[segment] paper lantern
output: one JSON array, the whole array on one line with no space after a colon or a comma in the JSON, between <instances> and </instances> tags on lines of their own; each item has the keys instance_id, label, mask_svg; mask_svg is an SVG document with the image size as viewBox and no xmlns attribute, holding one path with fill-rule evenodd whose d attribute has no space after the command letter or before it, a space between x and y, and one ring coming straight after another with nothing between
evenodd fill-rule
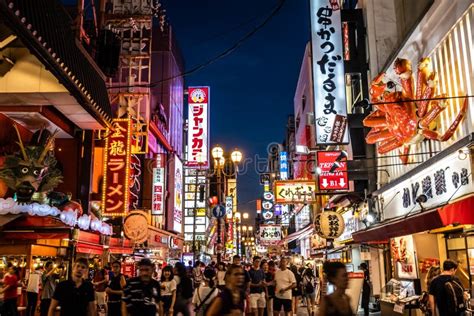
<instances>
[{"instance_id":1,"label":"paper lantern","mask_svg":"<svg viewBox=\"0 0 474 316\"><path fill-rule=\"evenodd\" d=\"M316 216L315 222L316 232L321 237L328 239L334 239L339 237L343 232L345 227L344 220L341 214L333 211L324 211Z\"/></svg>"}]
</instances>

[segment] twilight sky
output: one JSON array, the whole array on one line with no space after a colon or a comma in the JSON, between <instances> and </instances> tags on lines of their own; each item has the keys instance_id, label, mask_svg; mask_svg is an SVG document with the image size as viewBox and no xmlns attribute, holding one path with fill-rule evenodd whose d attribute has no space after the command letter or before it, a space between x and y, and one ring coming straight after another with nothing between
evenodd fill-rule
<instances>
[{"instance_id":1,"label":"twilight sky","mask_svg":"<svg viewBox=\"0 0 474 316\"><path fill-rule=\"evenodd\" d=\"M266 157L266 146L272 142L283 142L287 116L293 113L293 98L306 43L310 36L308 1L302 0L286 0L282 9L269 23L230 55L186 78L186 86L207 85L211 87L211 145L219 144L227 151L231 151L237 146L243 153L245 158ZM267 16L278 1L274 0L247 0L233 1L211 0L162 0L169 20L183 54L187 70L210 59L231 46ZM247 173L239 175L238 182L239 211L244 212L255 213L255 199L261 197L262 189L258 181L258 177L253 162Z\"/></svg>"}]
</instances>

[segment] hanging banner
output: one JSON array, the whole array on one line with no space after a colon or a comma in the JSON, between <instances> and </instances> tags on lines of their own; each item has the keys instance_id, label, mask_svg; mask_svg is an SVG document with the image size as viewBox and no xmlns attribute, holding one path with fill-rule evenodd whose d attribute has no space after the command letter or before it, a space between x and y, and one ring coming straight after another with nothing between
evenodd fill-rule
<instances>
[{"instance_id":1,"label":"hanging banner","mask_svg":"<svg viewBox=\"0 0 474 316\"><path fill-rule=\"evenodd\" d=\"M157 154L155 162L156 166L153 170L152 187L152 215L164 215L164 203L165 181L165 159L164 154Z\"/></svg>"},{"instance_id":2,"label":"hanging banner","mask_svg":"<svg viewBox=\"0 0 474 316\"><path fill-rule=\"evenodd\" d=\"M183 166L181 160L175 154L174 161L174 199L173 206L174 204L173 211L174 209L173 216L173 230L179 233L182 233L183 209Z\"/></svg>"},{"instance_id":3,"label":"hanging banner","mask_svg":"<svg viewBox=\"0 0 474 316\"><path fill-rule=\"evenodd\" d=\"M316 188L316 184L314 181L296 180L290 180L286 181L274 181L274 187L275 203L280 204L310 203L316 201L315 196Z\"/></svg>"},{"instance_id":4,"label":"hanging banner","mask_svg":"<svg viewBox=\"0 0 474 316\"><path fill-rule=\"evenodd\" d=\"M102 214L105 216L124 216L128 213L129 207L129 183L130 161L131 155L130 151L131 133L131 121L128 119L114 119L112 130L107 130L108 137L105 138L104 163L104 175L102 187Z\"/></svg>"},{"instance_id":5,"label":"hanging banner","mask_svg":"<svg viewBox=\"0 0 474 316\"><path fill-rule=\"evenodd\" d=\"M283 152L280 152L280 179L283 180L287 180L288 178L288 154L289 153L281 151Z\"/></svg>"},{"instance_id":6,"label":"hanging banner","mask_svg":"<svg viewBox=\"0 0 474 316\"><path fill-rule=\"evenodd\" d=\"M416 264L415 249L414 243L412 234L407 236L399 237L391 239L391 243L390 246L392 259L396 267L397 278L416 279L418 275Z\"/></svg>"},{"instance_id":7,"label":"hanging banner","mask_svg":"<svg viewBox=\"0 0 474 316\"><path fill-rule=\"evenodd\" d=\"M313 85L315 100L316 144L321 145L347 144L349 140L348 137L347 108L345 92L345 77L344 70L342 29L341 22L341 9L339 5L339 1L329 0L310 0L312 52Z\"/></svg>"},{"instance_id":8,"label":"hanging banner","mask_svg":"<svg viewBox=\"0 0 474 316\"><path fill-rule=\"evenodd\" d=\"M209 95L210 87L188 87L188 133L187 156L186 167L197 168L209 168Z\"/></svg>"},{"instance_id":9,"label":"hanging banner","mask_svg":"<svg viewBox=\"0 0 474 316\"><path fill-rule=\"evenodd\" d=\"M261 225L260 228L260 245L267 245L265 246L277 245L281 240L282 235L281 232L281 226L279 225Z\"/></svg>"}]
</instances>

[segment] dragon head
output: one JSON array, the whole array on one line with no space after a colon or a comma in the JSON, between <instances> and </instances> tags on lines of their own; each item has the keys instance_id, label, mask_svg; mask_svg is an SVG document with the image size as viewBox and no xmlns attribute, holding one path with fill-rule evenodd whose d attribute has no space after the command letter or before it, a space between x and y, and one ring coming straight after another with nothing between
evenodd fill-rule
<instances>
[{"instance_id":1,"label":"dragon head","mask_svg":"<svg viewBox=\"0 0 474 316\"><path fill-rule=\"evenodd\" d=\"M18 138L18 144L20 148L20 152L7 156L4 164L0 171L0 177L11 190L15 191L18 203L30 203L34 193L46 193L50 191L62 182L61 172L56 167L57 162L53 154L54 144L54 139L56 132L52 134L47 129L41 129L34 134L30 143L25 147L21 139L20 134L16 125L14 125Z\"/></svg>"}]
</instances>

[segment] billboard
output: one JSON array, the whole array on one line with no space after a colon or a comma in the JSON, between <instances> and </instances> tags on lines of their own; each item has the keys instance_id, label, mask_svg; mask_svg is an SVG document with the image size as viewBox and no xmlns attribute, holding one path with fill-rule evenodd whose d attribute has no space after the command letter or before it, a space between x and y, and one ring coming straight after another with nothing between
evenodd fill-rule
<instances>
[{"instance_id":1,"label":"billboard","mask_svg":"<svg viewBox=\"0 0 474 316\"><path fill-rule=\"evenodd\" d=\"M209 167L209 95L210 87L188 87L188 133L187 156L186 166L192 168L205 168Z\"/></svg>"},{"instance_id":2,"label":"billboard","mask_svg":"<svg viewBox=\"0 0 474 316\"><path fill-rule=\"evenodd\" d=\"M165 182L165 159L164 154L157 154L155 163L155 167L153 168L152 189L152 215L164 215L164 204Z\"/></svg>"},{"instance_id":3,"label":"billboard","mask_svg":"<svg viewBox=\"0 0 474 316\"><path fill-rule=\"evenodd\" d=\"M105 141L104 160L104 178L102 186L102 214L105 216L124 216L128 213L129 207L129 183L130 161L131 154L130 150L131 146L131 121L128 119L114 119L112 129L108 129Z\"/></svg>"},{"instance_id":4,"label":"billboard","mask_svg":"<svg viewBox=\"0 0 474 316\"><path fill-rule=\"evenodd\" d=\"M275 203L280 204L310 203L316 201L316 195L315 197L316 188L316 184L314 181L300 180L287 180L283 181L274 181L274 187Z\"/></svg>"},{"instance_id":5,"label":"billboard","mask_svg":"<svg viewBox=\"0 0 474 316\"><path fill-rule=\"evenodd\" d=\"M341 151L317 151L317 162L320 169L320 173L318 177L319 181L319 190L348 190L349 188L347 166L347 161L341 161L338 159L341 155ZM333 167L334 165L334 169L330 172Z\"/></svg>"},{"instance_id":6,"label":"billboard","mask_svg":"<svg viewBox=\"0 0 474 316\"><path fill-rule=\"evenodd\" d=\"M183 215L183 165L179 157L175 155L174 160L174 188L173 211L173 230L179 233L182 233Z\"/></svg>"},{"instance_id":7,"label":"billboard","mask_svg":"<svg viewBox=\"0 0 474 316\"><path fill-rule=\"evenodd\" d=\"M341 16L341 9L337 1L331 0L310 0L312 52L313 85L315 100L316 144L321 145L345 144L349 143L348 134L347 109L345 90L345 81Z\"/></svg>"},{"instance_id":8,"label":"billboard","mask_svg":"<svg viewBox=\"0 0 474 316\"><path fill-rule=\"evenodd\" d=\"M261 225L260 228L260 235L259 233L260 241L260 245L270 246L273 245L277 245L281 240L282 235L281 232L281 226L279 225Z\"/></svg>"}]
</instances>

